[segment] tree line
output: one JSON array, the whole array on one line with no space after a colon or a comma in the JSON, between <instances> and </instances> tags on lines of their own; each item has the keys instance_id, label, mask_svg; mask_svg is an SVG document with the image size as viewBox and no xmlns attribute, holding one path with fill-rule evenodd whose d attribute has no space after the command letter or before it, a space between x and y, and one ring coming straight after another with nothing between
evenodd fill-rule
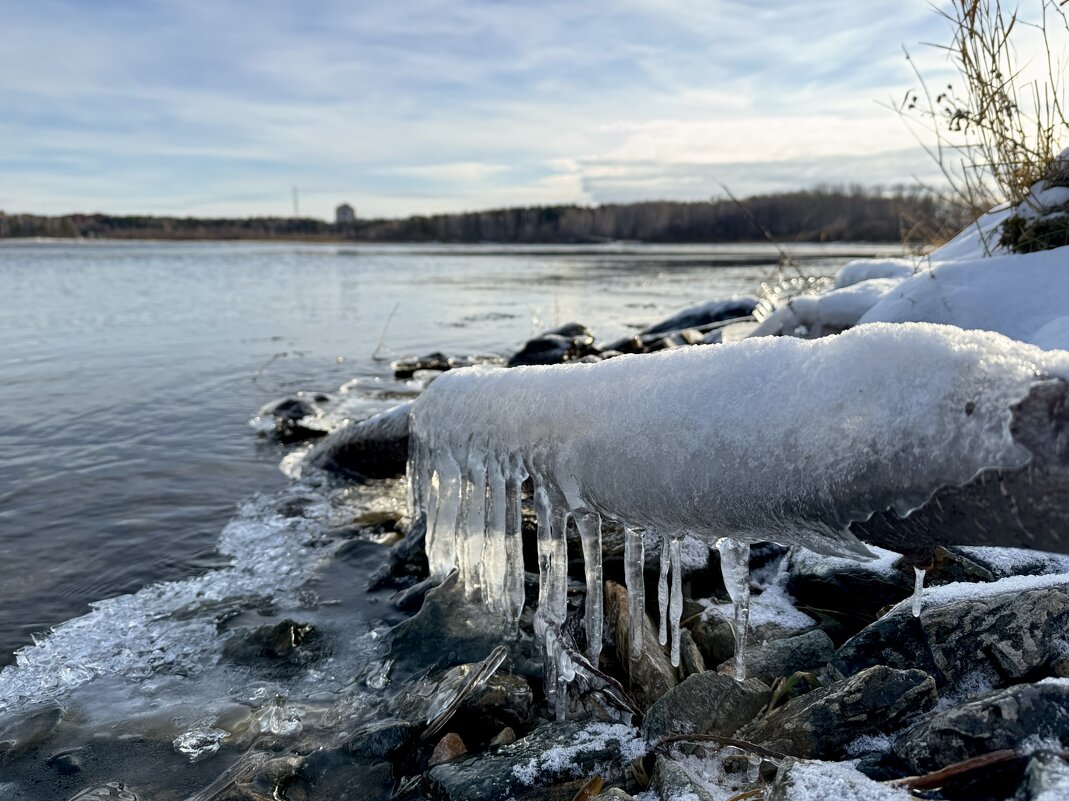
<instances>
[{"instance_id":1,"label":"tree line","mask_svg":"<svg viewBox=\"0 0 1069 801\"><path fill-rule=\"evenodd\" d=\"M31 237L192 240L197 239L313 240L378 242L513 243L590 243L625 240L667 243L744 242L772 237L784 242L847 241L901 241L923 244L945 237L970 222L966 211L925 190L900 188L882 192L866 188L822 188L760 195L737 201L724 197L701 202L654 201L593 206L564 205L514 208L396 219L371 219L340 225L309 218L221 218L213 219L95 214L75 214L56 217L0 213L0 238Z\"/></svg>"}]
</instances>

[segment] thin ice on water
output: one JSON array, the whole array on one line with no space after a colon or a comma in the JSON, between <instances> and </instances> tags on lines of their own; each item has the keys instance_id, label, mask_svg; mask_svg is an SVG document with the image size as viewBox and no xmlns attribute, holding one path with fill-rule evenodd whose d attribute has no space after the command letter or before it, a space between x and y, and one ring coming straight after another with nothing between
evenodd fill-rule
<instances>
[{"instance_id":1,"label":"thin ice on water","mask_svg":"<svg viewBox=\"0 0 1069 801\"><path fill-rule=\"evenodd\" d=\"M439 581L456 568L466 591L515 628L523 608L524 582L520 519L521 488L531 486L538 530L539 603L534 626L544 650L548 696L563 715L576 647L567 631L567 531L573 525L582 543L587 592L585 618L587 654L595 664L602 646L601 524L608 519L625 528L625 571L631 623L629 657L638 660L645 645L644 534L669 539L662 547L658 593L661 642L671 641L672 659L677 662L682 593L678 536L684 533L720 547L726 583L735 605L736 677L743 678L748 602L748 542L771 541L837 556L871 558L871 553L850 531L850 523L890 508L906 516L943 486L961 486L982 470L1022 468L1031 456L1010 434L1011 406L1025 397L1038 376L1069 376L1066 359L995 334L926 324L872 324L833 337L809 341L783 337L744 340L729 346L692 347L589 364L505 369L471 368L451 371L438 378L413 405L410 426L412 510L426 515L430 572ZM770 391L769 376L791 392ZM805 437L794 435L803 420Z\"/></svg>"}]
</instances>

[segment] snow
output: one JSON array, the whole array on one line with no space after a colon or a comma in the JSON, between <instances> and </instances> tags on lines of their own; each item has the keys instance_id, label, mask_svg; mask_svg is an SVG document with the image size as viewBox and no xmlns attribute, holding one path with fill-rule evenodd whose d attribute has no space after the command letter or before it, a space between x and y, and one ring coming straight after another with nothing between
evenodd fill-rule
<instances>
[{"instance_id":1,"label":"snow","mask_svg":"<svg viewBox=\"0 0 1069 801\"><path fill-rule=\"evenodd\" d=\"M962 260L974 260L988 256L1007 252L997 244L1000 237L1002 224L1014 211L1010 206L1000 206L983 215L971 225L967 227L950 241L930 253L929 258L934 261L944 262Z\"/></svg>"},{"instance_id":2,"label":"snow","mask_svg":"<svg viewBox=\"0 0 1069 801\"><path fill-rule=\"evenodd\" d=\"M982 546L964 546L958 548L965 556L977 560L992 569L1000 577L1024 574L1038 574L1069 573L1069 555L1017 548Z\"/></svg>"},{"instance_id":3,"label":"snow","mask_svg":"<svg viewBox=\"0 0 1069 801\"><path fill-rule=\"evenodd\" d=\"M786 801L828 801L832 799L839 801L910 801L914 798L908 791L888 786L870 779L848 763L809 761L799 761L791 764L786 782L786 792L781 797Z\"/></svg>"},{"instance_id":4,"label":"snow","mask_svg":"<svg viewBox=\"0 0 1069 801\"><path fill-rule=\"evenodd\" d=\"M605 751L611 742L617 742L620 762L625 764L644 756L648 750L647 742L639 735L637 729L623 724L593 723L576 732L573 744L552 747L527 762L513 767L513 774L525 784L534 785L542 773L548 774L555 778L580 774L580 768L574 760L582 753Z\"/></svg>"},{"instance_id":5,"label":"snow","mask_svg":"<svg viewBox=\"0 0 1069 801\"><path fill-rule=\"evenodd\" d=\"M949 324L965 329L994 331L1020 341L1032 343L1048 349L1069 349L1069 324L1066 320L1066 300L1069 296L1069 247L1028 254L1017 254L948 262L934 262L932 268L919 273L890 291L860 318L860 323L881 322L925 322Z\"/></svg>"},{"instance_id":6,"label":"snow","mask_svg":"<svg viewBox=\"0 0 1069 801\"><path fill-rule=\"evenodd\" d=\"M852 283L845 287L831 290L823 294L798 296L781 305L752 332L752 336L783 334L812 338L838 332L853 326L875 305L901 283L901 278L873 278Z\"/></svg>"},{"instance_id":7,"label":"snow","mask_svg":"<svg viewBox=\"0 0 1069 801\"><path fill-rule=\"evenodd\" d=\"M868 560L860 567L856 559L835 557L818 554L803 548L792 549L789 557L790 563L796 571L813 571L823 568L830 570L855 569L861 568L870 572L889 577L897 575L895 565L901 557L899 553L875 546L868 546L875 558Z\"/></svg>"},{"instance_id":8,"label":"snow","mask_svg":"<svg viewBox=\"0 0 1069 801\"><path fill-rule=\"evenodd\" d=\"M1050 587L1069 586L1069 572L1034 576L1011 576L992 582L978 583L960 582L927 588L924 593L924 611L960 602L981 600L1006 593L1021 593ZM895 606L888 614L911 613L912 599L906 599Z\"/></svg>"},{"instance_id":9,"label":"snow","mask_svg":"<svg viewBox=\"0 0 1069 801\"><path fill-rule=\"evenodd\" d=\"M916 269L916 265L914 261L903 259L857 259L849 262L840 269L835 278L835 288L839 289L875 279L904 279L912 276Z\"/></svg>"}]
</instances>

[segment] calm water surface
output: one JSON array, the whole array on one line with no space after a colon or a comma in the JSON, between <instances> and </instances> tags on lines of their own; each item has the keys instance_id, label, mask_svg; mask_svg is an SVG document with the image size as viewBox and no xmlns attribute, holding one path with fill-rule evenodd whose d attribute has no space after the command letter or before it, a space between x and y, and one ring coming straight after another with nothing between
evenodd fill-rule
<instances>
[{"instance_id":1,"label":"calm water surface","mask_svg":"<svg viewBox=\"0 0 1069 801\"><path fill-rule=\"evenodd\" d=\"M254 492L278 490L286 481L277 468L281 450L255 438L245 423L261 404L295 389L333 390L353 376L386 376L388 363L371 358L441 350L454 353L509 352L538 330L573 320L584 322L606 341L690 304L753 289L775 273L775 252L764 246L448 247L364 247L288 244L0 243L0 666L35 633L86 611L88 602L135 591L150 582L188 577L225 563L213 546L238 501ZM895 252L893 246L814 246L798 249L807 272L829 272L851 256Z\"/></svg>"}]
</instances>

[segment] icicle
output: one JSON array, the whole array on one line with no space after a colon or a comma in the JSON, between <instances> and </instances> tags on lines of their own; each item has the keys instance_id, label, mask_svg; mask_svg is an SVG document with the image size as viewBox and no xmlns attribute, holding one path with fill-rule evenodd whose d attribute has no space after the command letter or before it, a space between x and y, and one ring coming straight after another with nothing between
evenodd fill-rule
<instances>
[{"instance_id":1,"label":"icicle","mask_svg":"<svg viewBox=\"0 0 1069 801\"><path fill-rule=\"evenodd\" d=\"M629 527L625 527L625 582L628 593L628 603L630 620L629 641L629 657L632 662L637 662L642 654L645 611L644 586L644 548L642 531Z\"/></svg>"},{"instance_id":2,"label":"icicle","mask_svg":"<svg viewBox=\"0 0 1069 801\"><path fill-rule=\"evenodd\" d=\"M603 617L603 586L601 520L597 513L589 512L578 512L573 515L580 537L584 559L586 586L585 617L585 629L587 644L587 653L593 666L598 666L602 643Z\"/></svg>"},{"instance_id":3,"label":"icicle","mask_svg":"<svg viewBox=\"0 0 1069 801\"><path fill-rule=\"evenodd\" d=\"M681 541L677 538L672 538L670 545L671 575L671 593L669 610L671 625L671 662L674 667L678 667L680 662L680 627L683 605L681 559Z\"/></svg>"},{"instance_id":4,"label":"icicle","mask_svg":"<svg viewBox=\"0 0 1069 801\"><path fill-rule=\"evenodd\" d=\"M460 479L459 467L448 453L439 453L431 483L428 506L428 558L431 577L439 583L456 567L457 556L456 523L459 505Z\"/></svg>"},{"instance_id":5,"label":"icicle","mask_svg":"<svg viewBox=\"0 0 1069 801\"><path fill-rule=\"evenodd\" d=\"M567 605L567 588L566 515L554 491L543 477L536 475L534 499L538 526L537 540L539 559L539 613L560 627L565 621Z\"/></svg>"},{"instance_id":6,"label":"icicle","mask_svg":"<svg viewBox=\"0 0 1069 801\"><path fill-rule=\"evenodd\" d=\"M507 619L517 626L521 615L525 599L525 576L522 545L522 522L521 487L524 476L522 465L518 457L510 456L506 466L507 474L505 478L506 536L506 576L504 580L505 612Z\"/></svg>"},{"instance_id":7,"label":"icicle","mask_svg":"<svg viewBox=\"0 0 1069 801\"><path fill-rule=\"evenodd\" d=\"M668 591L669 556L669 538L661 537L660 567L658 587L658 600L660 616L659 625L659 641L662 646L667 643L668 629L667 623L669 602Z\"/></svg>"},{"instance_id":8,"label":"icicle","mask_svg":"<svg viewBox=\"0 0 1069 801\"><path fill-rule=\"evenodd\" d=\"M922 610L923 589L926 572L924 569L915 567L915 582L912 600L912 616L919 617Z\"/></svg>"},{"instance_id":9,"label":"icicle","mask_svg":"<svg viewBox=\"0 0 1069 801\"><path fill-rule=\"evenodd\" d=\"M464 455L459 509L456 525L456 535L458 539L460 578L466 596L470 599L476 596L483 582L480 574L485 537L486 492L487 488L486 467L482 460L482 455L473 443L469 442Z\"/></svg>"},{"instance_id":10,"label":"icicle","mask_svg":"<svg viewBox=\"0 0 1069 801\"><path fill-rule=\"evenodd\" d=\"M734 609L733 622L733 631L735 639L735 652L734 665L735 679L740 682L746 679L746 645L748 626L750 596L749 573L749 544L733 539L725 538L718 541L717 546L720 553L722 572L726 588L733 602Z\"/></svg>"},{"instance_id":11,"label":"icicle","mask_svg":"<svg viewBox=\"0 0 1069 801\"><path fill-rule=\"evenodd\" d=\"M485 602L491 611L503 617L508 616L506 584L508 580L507 525L508 504L506 486L507 479L505 464L494 458L486 468L487 490L485 500L485 526L486 536L483 548L481 572L483 579L483 593Z\"/></svg>"},{"instance_id":12,"label":"icicle","mask_svg":"<svg viewBox=\"0 0 1069 801\"><path fill-rule=\"evenodd\" d=\"M763 761L760 756L751 753L748 758L747 773L747 782L752 783L756 783L760 777L760 769Z\"/></svg>"}]
</instances>

